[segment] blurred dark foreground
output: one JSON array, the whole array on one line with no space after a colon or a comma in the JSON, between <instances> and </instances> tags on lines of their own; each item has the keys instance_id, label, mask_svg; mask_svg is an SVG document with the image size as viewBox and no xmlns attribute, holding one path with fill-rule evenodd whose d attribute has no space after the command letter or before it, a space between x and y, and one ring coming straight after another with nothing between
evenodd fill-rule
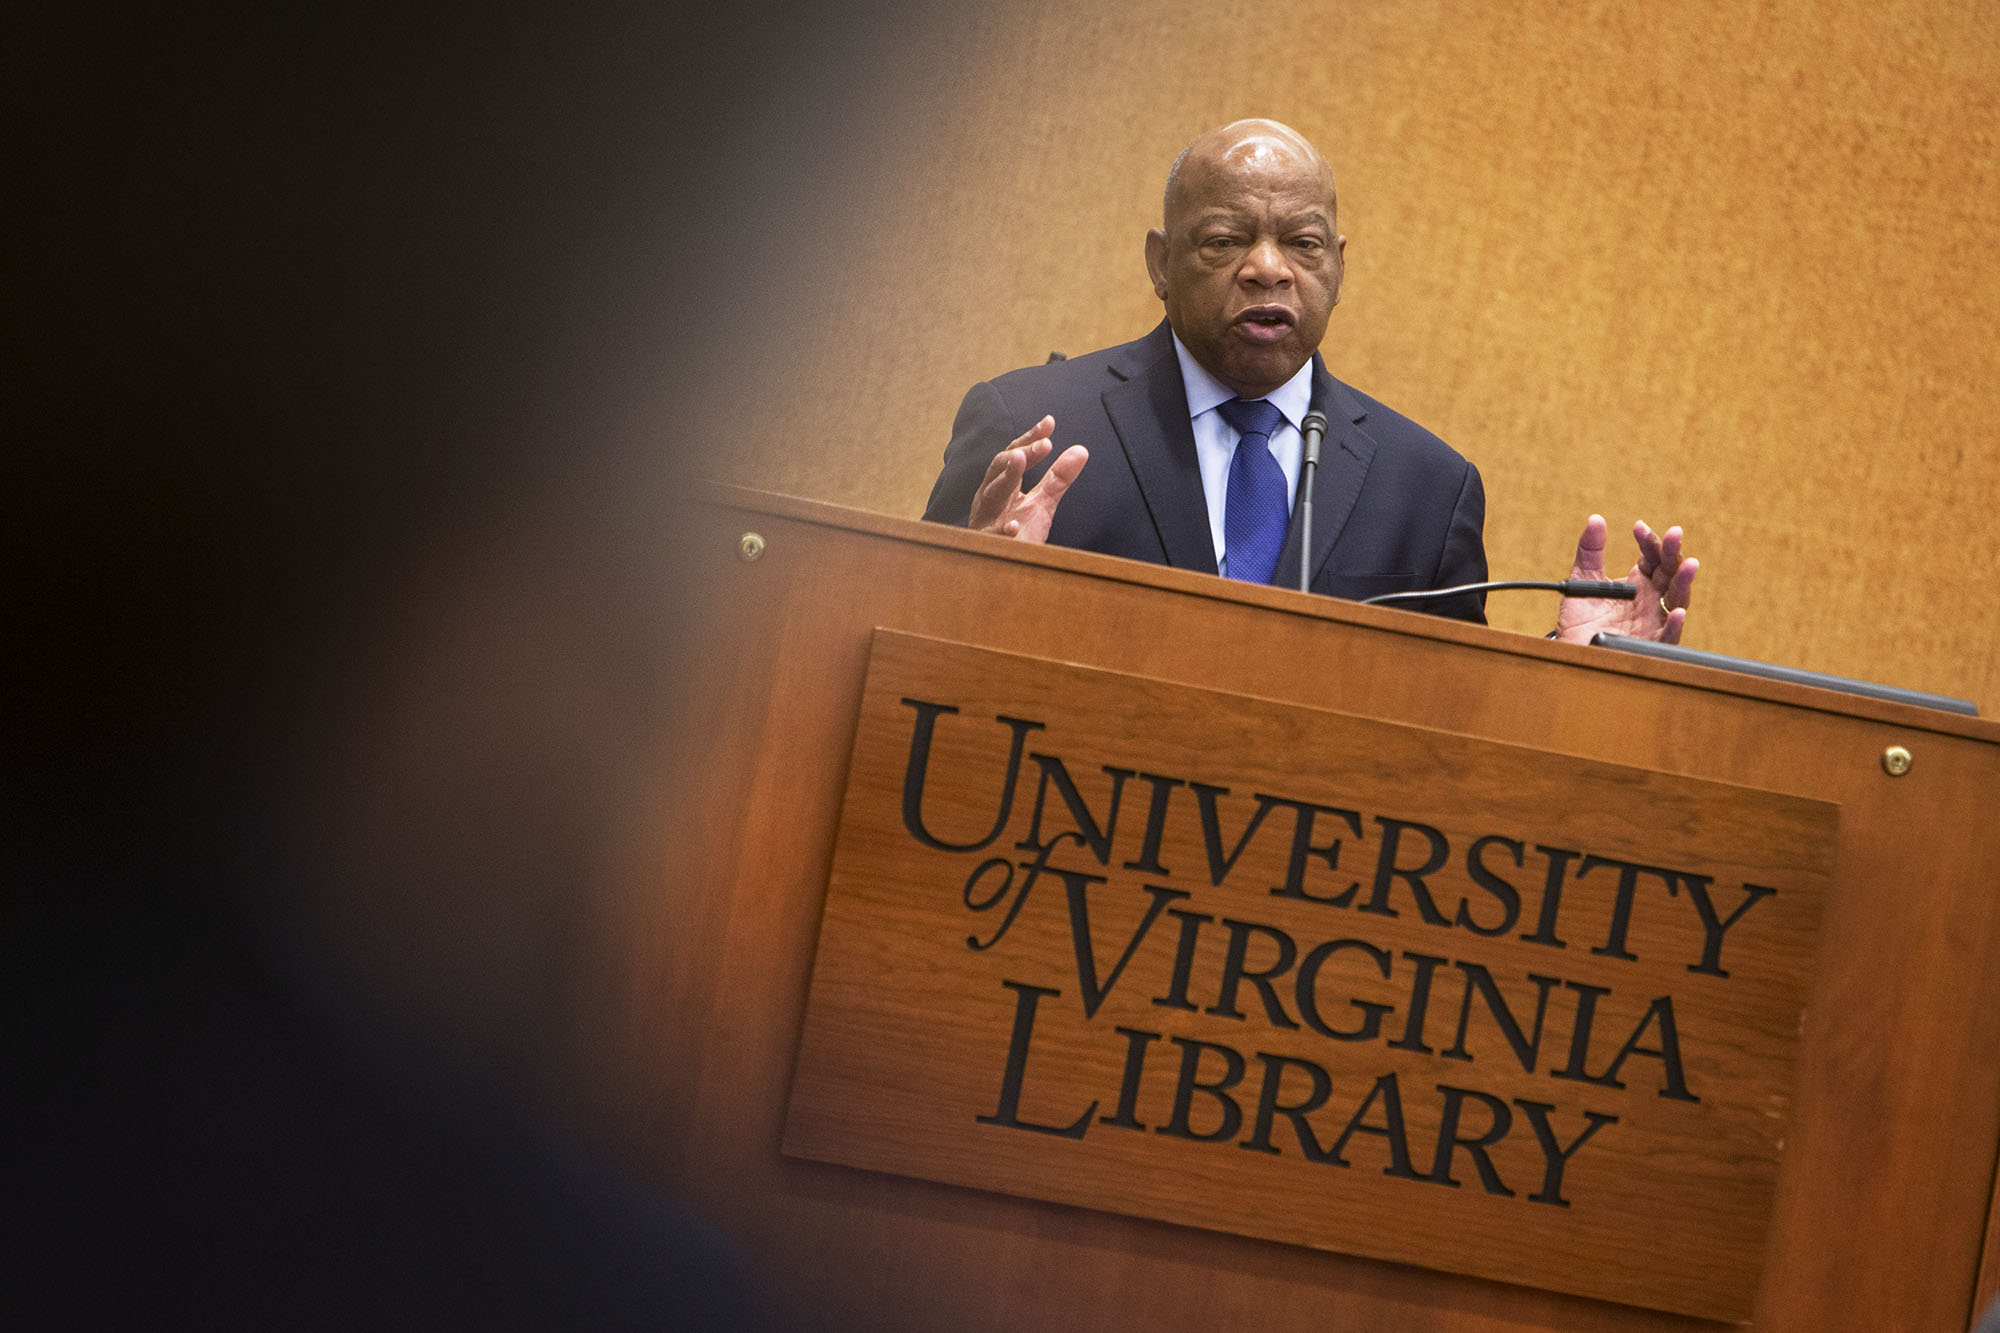
<instances>
[{"instance_id":1,"label":"blurred dark foreground","mask_svg":"<svg viewBox=\"0 0 2000 1333\"><path fill-rule=\"evenodd\" d=\"M864 35L896 26L766 6L753 15L682 5L332 9L74 5L12 17L7 155L4 527L9 570L4 952L6 1236L0 1322L11 1328L736 1328L749 1321L755 1282L695 1217L559 1134L520 1072L562 1042L590 959L576 905L621 856L674 730L674 508L697 443L681 429L727 368L757 364L731 313L798 275L768 268L841 193L842 126L883 54Z\"/></svg>"}]
</instances>

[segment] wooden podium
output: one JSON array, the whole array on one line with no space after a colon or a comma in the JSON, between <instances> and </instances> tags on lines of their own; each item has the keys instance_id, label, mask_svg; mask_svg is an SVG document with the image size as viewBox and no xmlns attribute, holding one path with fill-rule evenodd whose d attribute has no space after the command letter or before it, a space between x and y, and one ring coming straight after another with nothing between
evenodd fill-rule
<instances>
[{"instance_id":1,"label":"wooden podium","mask_svg":"<svg viewBox=\"0 0 2000 1333\"><path fill-rule=\"evenodd\" d=\"M2000 725L1940 713L788 500L718 488L693 507L689 714L667 845L673 885L623 923L627 1148L736 1246L775 1324L798 1328L1121 1329L1900 1329L1963 1333L2000 1273L1993 1208L2000 1096Z\"/></svg>"}]
</instances>

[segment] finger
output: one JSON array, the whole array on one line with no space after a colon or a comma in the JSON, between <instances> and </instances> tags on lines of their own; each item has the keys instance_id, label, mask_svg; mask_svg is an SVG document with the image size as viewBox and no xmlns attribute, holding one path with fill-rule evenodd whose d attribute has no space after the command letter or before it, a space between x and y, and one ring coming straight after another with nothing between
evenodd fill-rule
<instances>
[{"instance_id":1,"label":"finger","mask_svg":"<svg viewBox=\"0 0 2000 1333\"><path fill-rule=\"evenodd\" d=\"M1025 450L1007 449L996 455L974 497L974 510L993 510L1007 503L1010 498L1018 493L1019 484L1026 470Z\"/></svg>"},{"instance_id":2,"label":"finger","mask_svg":"<svg viewBox=\"0 0 2000 1333\"><path fill-rule=\"evenodd\" d=\"M1057 457L1036 487L1036 495L1052 506L1058 501L1081 472L1089 458L1087 450L1083 445L1072 445Z\"/></svg>"},{"instance_id":3,"label":"finger","mask_svg":"<svg viewBox=\"0 0 2000 1333\"><path fill-rule=\"evenodd\" d=\"M1661 540L1642 519L1634 523L1633 536L1640 553L1636 568L1644 578L1651 580L1660 566L1664 557Z\"/></svg>"},{"instance_id":4,"label":"finger","mask_svg":"<svg viewBox=\"0 0 2000 1333\"><path fill-rule=\"evenodd\" d=\"M1669 528L1659 542L1660 556L1659 562L1652 575L1656 583L1662 587L1668 586L1683 560L1683 531L1677 526Z\"/></svg>"},{"instance_id":5,"label":"finger","mask_svg":"<svg viewBox=\"0 0 2000 1333\"><path fill-rule=\"evenodd\" d=\"M1045 439L1024 447L1012 445L995 456L980 487L981 498L985 499L1017 493L1025 473L1050 451L1052 446Z\"/></svg>"},{"instance_id":6,"label":"finger","mask_svg":"<svg viewBox=\"0 0 2000 1333\"><path fill-rule=\"evenodd\" d=\"M1608 531L1602 515L1591 514L1578 541L1572 577L1588 579L1602 579L1604 575L1603 559Z\"/></svg>"},{"instance_id":7,"label":"finger","mask_svg":"<svg viewBox=\"0 0 2000 1333\"><path fill-rule=\"evenodd\" d=\"M1047 441L1053 434L1055 424L1053 416L1045 415L1037 424L1012 441L1009 448L1021 448L1031 445L1037 441Z\"/></svg>"},{"instance_id":8,"label":"finger","mask_svg":"<svg viewBox=\"0 0 2000 1333\"><path fill-rule=\"evenodd\" d=\"M1659 642L1670 645L1678 644L1687 613L1685 608L1676 607L1669 615L1659 637Z\"/></svg>"},{"instance_id":9,"label":"finger","mask_svg":"<svg viewBox=\"0 0 2000 1333\"><path fill-rule=\"evenodd\" d=\"M978 530L990 530L1018 502L1021 493L1019 487L1029 461L1027 457L1028 450L1009 448L998 453L989 465L986 475L973 498L967 521L968 527Z\"/></svg>"},{"instance_id":10,"label":"finger","mask_svg":"<svg viewBox=\"0 0 2000 1333\"><path fill-rule=\"evenodd\" d=\"M1661 547L1661 560L1670 570L1677 568L1682 559L1684 540L1683 530L1677 525L1669 528L1662 538Z\"/></svg>"},{"instance_id":11,"label":"finger","mask_svg":"<svg viewBox=\"0 0 2000 1333\"><path fill-rule=\"evenodd\" d=\"M1025 471L1023 450L1011 446L996 454L990 462L980 484L979 492L983 493L994 487L996 483L1011 472L1016 479Z\"/></svg>"},{"instance_id":12,"label":"finger","mask_svg":"<svg viewBox=\"0 0 2000 1333\"><path fill-rule=\"evenodd\" d=\"M1021 455L1023 460L1023 472L1037 464L1052 451L1053 445L1048 439L1042 438L1033 441L1023 447L1014 450Z\"/></svg>"},{"instance_id":13,"label":"finger","mask_svg":"<svg viewBox=\"0 0 2000 1333\"><path fill-rule=\"evenodd\" d=\"M1687 558L1680 562L1664 595L1667 604L1672 608L1683 610L1690 605L1692 587L1700 567L1697 559Z\"/></svg>"}]
</instances>

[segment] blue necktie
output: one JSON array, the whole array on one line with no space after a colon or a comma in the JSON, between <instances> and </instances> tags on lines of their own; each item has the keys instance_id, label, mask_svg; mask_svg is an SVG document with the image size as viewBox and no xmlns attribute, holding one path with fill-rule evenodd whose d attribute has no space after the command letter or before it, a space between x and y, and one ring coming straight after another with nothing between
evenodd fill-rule
<instances>
[{"instance_id":1,"label":"blue necktie","mask_svg":"<svg viewBox=\"0 0 2000 1333\"><path fill-rule=\"evenodd\" d=\"M1284 419L1279 409L1267 400L1247 401L1239 398L1221 403L1216 410L1240 435L1230 466L1224 505L1224 534L1227 578L1268 584L1276 565L1289 523L1289 504L1285 474L1270 450L1270 438Z\"/></svg>"}]
</instances>

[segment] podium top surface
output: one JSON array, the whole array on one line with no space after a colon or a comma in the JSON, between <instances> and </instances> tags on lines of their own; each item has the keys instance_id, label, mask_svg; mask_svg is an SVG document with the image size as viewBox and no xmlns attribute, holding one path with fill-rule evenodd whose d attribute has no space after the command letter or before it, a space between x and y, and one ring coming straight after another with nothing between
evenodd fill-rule
<instances>
[{"instance_id":1,"label":"podium top surface","mask_svg":"<svg viewBox=\"0 0 2000 1333\"><path fill-rule=\"evenodd\" d=\"M1037 567L1089 579L1129 585L1173 596L1257 607L1289 618L1336 623L1379 633L1455 645L1481 653L1545 660L1574 667L1891 725L1897 728L2000 744L2000 721L1799 683L1659 658L1549 640L1406 610L1375 606L1278 587L1246 584L1205 574L1066 548L1000 540L983 533L709 481L697 489L703 503L750 514L981 559Z\"/></svg>"}]
</instances>

